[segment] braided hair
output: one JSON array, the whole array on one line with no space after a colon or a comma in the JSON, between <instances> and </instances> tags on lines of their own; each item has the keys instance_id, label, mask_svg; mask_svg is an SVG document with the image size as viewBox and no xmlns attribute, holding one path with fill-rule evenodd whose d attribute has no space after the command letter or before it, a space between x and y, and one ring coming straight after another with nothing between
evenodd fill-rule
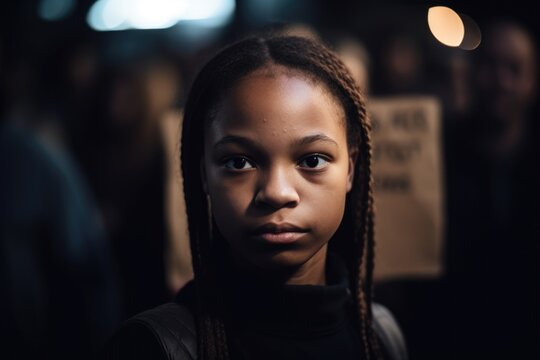
<instances>
[{"instance_id":1,"label":"braided hair","mask_svg":"<svg viewBox=\"0 0 540 360\"><path fill-rule=\"evenodd\" d=\"M375 359L381 356L372 326L371 304L372 300L372 276L374 264L373 209L370 125L363 96L345 66L331 50L316 41L298 37L281 36L264 38L257 37L245 39L224 49L202 68L194 82L186 102L182 138L181 160L197 301L196 318L198 334L198 346L201 360L225 360L229 358L226 334L223 318L223 311L215 300L218 289L216 281L217 270L213 261L213 248L212 243L216 230L212 230L212 219L200 172L200 163L203 156L204 133L205 127L227 89L241 78L265 66L280 65L325 85L345 110L348 148L358 153L352 189L347 195L343 220L328 247L343 258L351 275L349 285L354 302L355 322L362 339L364 359Z\"/></svg>"}]
</instances>

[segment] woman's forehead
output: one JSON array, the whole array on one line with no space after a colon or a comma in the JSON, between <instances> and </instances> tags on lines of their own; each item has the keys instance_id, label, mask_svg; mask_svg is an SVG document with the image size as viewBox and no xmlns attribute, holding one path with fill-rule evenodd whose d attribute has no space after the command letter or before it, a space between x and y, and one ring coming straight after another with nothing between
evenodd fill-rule
<instances>
[{"instance_id":1,"label":"woman's forehead","mask_svg":"<svg viewBox=\"0 0 540 360\"><path fill-rule=\"evenodd\" d=\"M257 69L241 78L235 86L241 85L246 83L251 84L256 80L264 81L266 79L277 79L284 80L285 83L300 85L301 84L315 88L328 93L327 95L333 98L333 96L326 85L324 84L322 80L315 75L305 70L298 69L276 64L269 64Z\"/></svg>"},{"instance_id":2,"label":"woman's forehead","mask_svg":"<svg viewBox=\"0 0 540 360\"><path fill-rule=\"evenodd\" d=\"M329 119L339 119L343 121L345 116L344 111L340 103L321 82L316 82L304 75L296 71L292 72L287 68L274 66L270 69L266 68L256 71L243 78L232 88L221 104L222 114L234 114L242 117L255 118L260 117L280 120L284 125L294 123L295 117L319 117L318 114L323 115Z\"/></svg>"},{"instance_id":3,"label":"woman's forehead","mask_svg":"<svg viewBox=\"0 0 540 360\"><path fill-rule=\"evenodd\" d=\"M325 88L302 77L286 74L254 73L238 83L224 100L208 129L206 140L210 143L217 143L222 139L232 135L245 137L264 144L271 138L273 146L288 146L290 142L295 142L309 134L323 134L331 138L337 143L346 142L346 132L344 124L344 112L334 99Z\"/></svg>"}]
</instances>

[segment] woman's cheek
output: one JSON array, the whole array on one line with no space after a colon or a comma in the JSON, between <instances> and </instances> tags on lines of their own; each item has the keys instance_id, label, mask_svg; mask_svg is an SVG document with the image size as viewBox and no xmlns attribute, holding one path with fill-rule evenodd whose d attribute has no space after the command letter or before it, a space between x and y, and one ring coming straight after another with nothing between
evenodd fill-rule
<instances>
[{"instance_id":1,"label":"woman's cheek","mask_svg":"<svg viewBox=\"0 0 540 360\"><path fill-rule=\"evenodd\" d=\"M215 217L216 216L229 219L244 213L248 206L251 198L249 190L245 185L236 181L227 181L227 179L215 179L218 180L213 183L211 194L212 206Z\"/></svg>"},{"instance_id":2,"label":"woman's cheek","mask_svg":"<svg viewBox=\"0 0 540 360\"><path fill-rule=\"evenodd\" d=\"M310 208L317 213L320 220L318 222L318 226L323 233L333 233L339 226L342 220L345 210L346 188L346 183L338 177L334 177L323 186L313 193L318 195L316 199L314 198Z\"/></svg>"}]
</instances>

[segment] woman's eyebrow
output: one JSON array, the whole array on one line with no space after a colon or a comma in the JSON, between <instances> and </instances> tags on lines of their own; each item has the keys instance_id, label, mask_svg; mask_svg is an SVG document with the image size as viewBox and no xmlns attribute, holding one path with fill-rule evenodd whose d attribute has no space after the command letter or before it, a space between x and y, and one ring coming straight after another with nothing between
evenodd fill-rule
<instances>
[{"instance_id":1,"label":"woman's eyebrow","mask_svg":"<svg viewBox=\"0 0 540 360\"><path fill-rule=\"evenodd\" d=\"M252 150L260 150L260 144L252 139L240 136L231 135L227 135L222 138L213 145L214 149L216 150L220 147L225 146L229 144L234 144L243 146ZM294 147L300 147L321 141L329 143L339 148L338 144L335 140L324 134L320 133L299 138L295 140L292 145Z\"/></svg>"},{"instance_id":2,"label":"woman's eyebrow","mask_svg":"<svg viewBox=\"0 0 540 360\"><path fill-rule=\"evenodd\" d=\"M232 135L227 135L229 136L225 136L215 143L213 147L216 151L219 147L225 146L229 144L235 144L243 146L252 149L256 149L259 147L256 141L253 140L245 137Z\"/></svg>"},{"instance_id":3,"label":"woman's eyebrow","mask_svg":"<svg viewBox=\"0 0 540 360\"><path fill-rule=\"evenodd\" d=\"M307 136L297 139L294 143L295 146L299 147L307 145L315 142L322 141L330 143L334 145L339 148L339 146L337 142L333 139L326 135L321 133L317 134Z\"/></svg>"}]
</instances>

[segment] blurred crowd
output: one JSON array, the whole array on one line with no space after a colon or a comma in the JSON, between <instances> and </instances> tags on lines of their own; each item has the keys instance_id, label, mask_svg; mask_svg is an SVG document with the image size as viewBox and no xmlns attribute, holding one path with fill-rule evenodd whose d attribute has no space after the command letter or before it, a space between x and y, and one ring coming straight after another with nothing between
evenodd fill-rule
<instances>
[{"instance_id":1,"label":"blurred crowd","mask_svg":"<svg viewBox=\"0 0 540 360\"><path fill-rule=\"evenodd\" d=\"M21 49L14 27L19 19L4 12L0 45L1 102L0 125L0 300L4 316L0 323L3 354L17 354L16 358L56 358L90 356L131 315L168 301L192 277L179 159L179 134L182 118L182 99L198 67L215 49L249 32L225 35L194 51L185 51L153 41L122 47L113 36L109 37L85 29L52 41L37 59ZM439 98L443 107L443 149L446 208L444 274L436 279L405 278L377 283L375 298L392 310L403 329L412 359L537 358L540 354L540 228L540 158L537 96L538 58L535 34L513 18L482 23L482 44L474 51L445 48L430 37L394 24L372 34L307 26L265 25L250 31L275 31L319 38L338 52L365 93L369 96L429 95Z\"/></svg>"}]
</instances>

